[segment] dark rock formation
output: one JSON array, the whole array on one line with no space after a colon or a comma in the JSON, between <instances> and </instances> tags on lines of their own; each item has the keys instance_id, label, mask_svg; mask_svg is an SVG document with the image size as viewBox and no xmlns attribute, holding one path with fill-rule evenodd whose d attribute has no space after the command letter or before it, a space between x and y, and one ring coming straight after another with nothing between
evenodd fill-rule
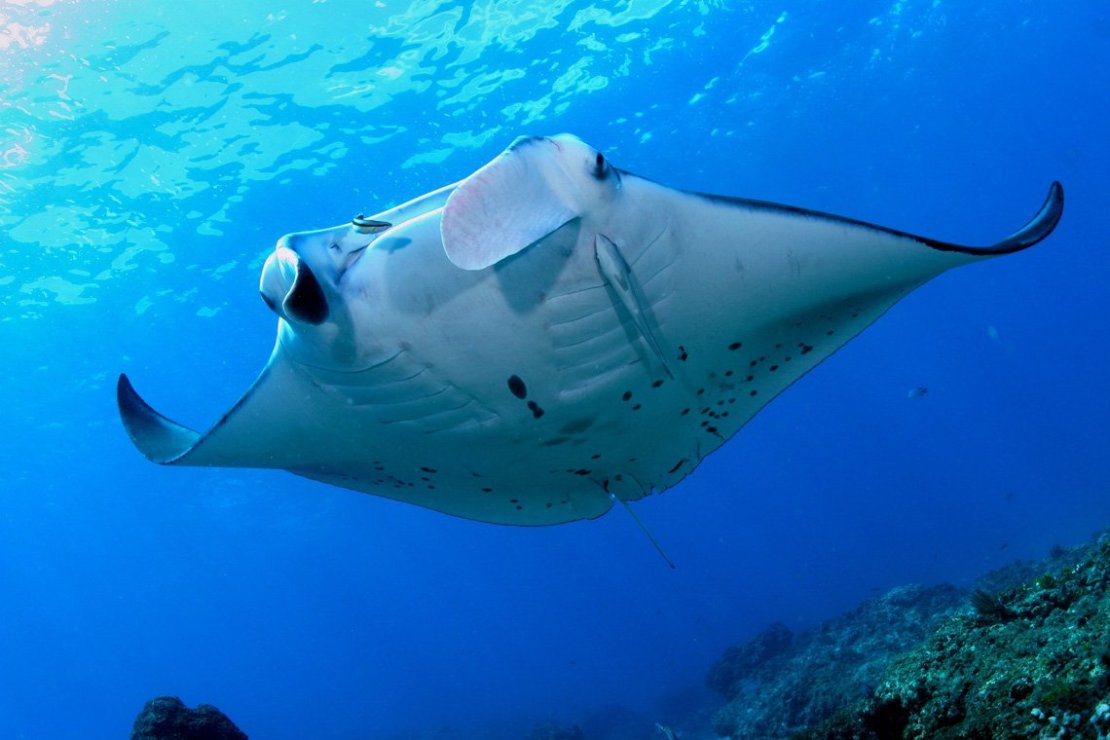
<instances>
[{"instance_id":1,"label":"dark rock formation","mask_svg":"<svg viewBox=\"0 0 1110 740\"><path fill-rule=\"evenodd\" d=\"M1079 550L1082 556L1074 566L1057 571L1042 569L1040 577L993 597L993 604L980 594L975 610L945 621L923 645L891 662L870 698L799 737L811 738L875 740L889 738L1110 738L1110 537L1104 536L1095 545Z\"/></svg>"},{"instance_id":2,"label":"dark rock formation","mask_svg":"<svg viewBox=\"0 0 1110 740\"><path fill-rule=\"evenodd\" d=\"M780 622L775 622L748 642L728 648L722 656L710 669L706 678L706 686L729 699L733 699L742 692L744 680L754 679L758 671L770 660L784 653L790 646L793 639L793 632Z\"/></svg>"},{"instance_id":3,"label":"dark rock formation","mask_svg":"<svg viewBox=\"0 0 1110 740\"><path fill-rule=\"evenodd\" d=\"M730 649L710 671L706 683L732 699L714 718L715 731L722 737L810 740L863 740L987 738L1088 738L1110 740L1110 535L1104 535L1093 544L1069 549L1056 547L1043 562L1017 562L982 577L966 592L951 586L897 588L789 642L782 626L774 625L749 643Z\"/></svg>"},{"instance_id":4,"label":"dark rock formation","mask_svg":"<svg viewBox=\"0 0 1110 740\"><path fill-rule=\"evenodd\" d=\"M528 740L584 740L585 736L580 728L576 725L568 727L559 724L553 721L548 721L540 724L535 727L528 737Z\"/></svg>"},{"instance_id":5,"label":"dark rock formation","mask_svg":"<svg viewBox=\"0 0 1110 740\"><path fill-rule=\"evenodd\" d=\"M178 697L159 697L148 701L134 723L130 740L247 740L247 736L225 715L216 707L205 704L198 705L195 709L189 709Z\"/></svg>"},{"instance_id":6,"label":"dark rock formation","mask_svg":"<svg viewBox=\"0 0 1110 740\"><path fill-rule=\"evenodd\" d=\"M784 739L819 722L870 693L879 680L891 657L920 643L941 620L966 601L962 593L952 585L930 587L904 586L864 602L851 612L823 624L817 631L801 635L790 641L786 628L776 624L750 642L728 651L710 671L706 682L732 699L717 714L713 722L716 733L722 737Z\"/></svg>"}]
</instances>

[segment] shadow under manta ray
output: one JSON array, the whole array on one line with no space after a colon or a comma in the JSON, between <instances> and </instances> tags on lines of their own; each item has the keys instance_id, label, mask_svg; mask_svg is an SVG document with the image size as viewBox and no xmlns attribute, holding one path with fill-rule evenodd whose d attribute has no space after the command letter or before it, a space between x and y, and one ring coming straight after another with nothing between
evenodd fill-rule
<instances>
[{"instance_id":1,"label":"shadow under manta ray","mask_svg":"<svg viewBox=\"0 0 1110 740\"><path fill-rule=\"evenodd\" d=\"M547 525L600 516L613 505L674 486L787 386L842 346L913 289L951 267L1028 248L1050 234L1063 212L1063 188L1054 182L1043 207L1026 226L991 247L960 246L824 213L764 202L678 191L615 168L598 152L571 135L522 139L463 181L342 227L284 235L263 268L260 291L279 319L273 355L250 390L206 434L199 434L153 411L120 375L117 403L133 444L148 458L160 464L280 468L313 479L481 521L519 525Z\"/></svg>"}]
</instances>

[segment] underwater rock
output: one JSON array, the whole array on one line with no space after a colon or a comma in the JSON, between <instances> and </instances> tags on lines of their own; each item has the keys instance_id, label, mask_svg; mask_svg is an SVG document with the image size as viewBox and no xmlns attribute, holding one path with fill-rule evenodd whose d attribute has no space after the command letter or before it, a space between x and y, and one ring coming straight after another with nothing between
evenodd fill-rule
<instances>
[{"instance_id":1,"label":"underwater rock","mask_svg":"<svg viewBox=\"0 0 1110 740\"><path fill-rule=\"evenodd\" d=\"M177 697L163 696L148 701L134 722L130 740L247 740L247 736L224 714L216 707L206 704L199 705L194 709L190 709Z\"/></svg>"},{"instance_id":2,"label":"underwater rock","mask_svg":"<svg viewBox=\"0 0 1110 740\"><path fill-rule=\"evenodd\" d=\"M770 660L786 651L793 639L793 632L781 622L775 622L748 642L728 648L722 656L710 669L706 678L706 686L729 699L735 698L742 690L742 682Z\"/></svg>"},{"instance_id":3,"label":"underwater rock","mask_svg":"<svg viewBox=\"0 0 1110 740\"><path fill-rule=\"evenodd\" d=\"M1040 576L993 597L998 605L963 613L943 622L924 644L890 662L871 696L798 738L879 740L885 738L1110 738L1110 536L1104 535L1093 545L1078 549L1079 559L1055 553L1054 561L1078 560L1074 566L1057 571L1044 566Z\"/></svg>"},{"instance_id":4,"label":"underwater rock","mask_svg":"<svg viewBox=\"0 0 1110 740\"><path fill-rule=\"evenodd\" d=\"M721 664L731 655L745 655L747 646L768 642L783 649L754 666L747 666L741 679L729 687L733 699L714 717L714 730L721 737L778 739L788 738L871 693L891 657L918 644L937 624L958 607L966 603L964 594L954 586L946 584L932 587L900 586L881 596L866 601L852 611L825 623L814 632L799 635L782 647L782 627L774 627L769 640L767 631L743 647L730 649L710 671L706 681L715 687L727 683L728 672Z\"/></svg>"},{"instance_id":5,"label":"underwater rock","mask_svg":"<svg viewBox=\"0 0 1110 740\"><path fill-rule=\"evenodd\" d=\"M582 730L576 725L568 727L563 726L553 721L548 721L538 724L529 735L527 740L584 740L585 736Z\"/></svg>"}]
</instances>

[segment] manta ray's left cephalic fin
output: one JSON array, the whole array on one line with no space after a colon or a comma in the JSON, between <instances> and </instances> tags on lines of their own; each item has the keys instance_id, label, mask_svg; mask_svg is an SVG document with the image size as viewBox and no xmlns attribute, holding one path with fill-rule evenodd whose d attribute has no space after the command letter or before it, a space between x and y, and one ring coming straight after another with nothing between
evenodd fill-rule
<instances>
[{"instance_id":1,"label":"manta ray's left cephalic fin","mask_svg":"<svg viewBox=\"0 0 1110 740\"><path fill-rule=\"evenodd\" d=\"M575 186L557 164L551 142L546 140L520 139L499 156L460 182L445 203L441 225L442 243L449 260L459 268L467 270L484 269L523 250L581 214L582 204L575 202Z\"/></svg>"}]
</instances>

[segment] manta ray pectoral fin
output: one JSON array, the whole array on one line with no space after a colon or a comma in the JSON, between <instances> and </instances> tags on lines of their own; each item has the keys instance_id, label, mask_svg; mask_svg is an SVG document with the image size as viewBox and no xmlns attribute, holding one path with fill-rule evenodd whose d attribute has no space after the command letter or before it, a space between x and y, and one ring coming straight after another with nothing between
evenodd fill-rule
<instances>
[{"instance_id":1,"label":"manta ray pectoral fin","mask_svg":"<svg viewBox=\"0 0 1110 740\"><path fill-rule=\"evenodd\" d=\"M556 168L546 167L544 158L552 156L540 143L527 146L515 145L459 183L445 203L441 223L442 244L450 261L462 269L473 270L484 269L524 249L579 215L578 208L566 202L562 194L573 191L573 183Z\"/></svg>"},{"instance_id":2,"label":"manta ray pectoral fin","mask_svg":"<svg viewBox=\"0 0 1110 740\"><path fill-rule=\"evenodd\" d=\"M117 384L117 401L121 418L129 437L142 454L154 463L171 464L180 458L196 445L200 438L198 433L169 419L153 409L138 394L125 374L120 374Z\"/></svg>"},{"instance_id":3,"label":"manta ray pectoral fin","mask_svg":"<svg viewBox=\"0 0 1110 740\"><path fill-rule=\"evenodd\" d=\"M320 454L326 443L314 441L326 439L326 426L332 421L324 395L300 375L283 355L279 345L269 363L250 388L240 399L208 432L201 434L168 418L156 411L137 394L126 375L121 375L117 384L117 401L121 418L129 437L141 453L151 461L165 465L278 468L297 469L306 466Z\"/></svg>"},{"instance_id":4,"label":"manta ray pectoral fin","mask_svg":"<svg viewBox=\"0 0 1110 740\"><path fill-rule=\"evenodd\" d=\"M963 252L968 254L985 256L1007 254L1023 250L1045 239L1056 227L1063 213L1064 199L1063 187L1060 182L1054 180L1043 204L1035 216L1020 229L1006 238L988 247L964 247L939 243L930 243L936 248Z\"/></svg>"},{"instance_id":5,"label":"manta ray pectoral fin","mask_svg":"<svg viewBox=\"0 0 1110 740\"><path fill-rule=\"evenodd\" d=\"M674 373L665 358L661 344L653 328L654 320L648 312L648 304L643 292L629 266L615 243L603 234L598 234L595 239L595 256L601 274L621 305L626 310L643 340L670 378L674 379Z\"/></svg>"}]
</instances>

